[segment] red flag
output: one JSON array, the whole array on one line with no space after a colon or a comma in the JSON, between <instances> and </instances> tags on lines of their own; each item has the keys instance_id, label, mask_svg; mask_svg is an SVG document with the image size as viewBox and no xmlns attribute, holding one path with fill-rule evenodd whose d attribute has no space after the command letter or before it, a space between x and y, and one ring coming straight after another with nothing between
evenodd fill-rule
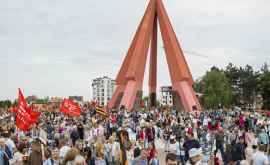
<instances>
[{"instance_id":1,"label":"red flag","mask_svg":"<svg viewBox=\"0 0 270 165\"><path fill-rule=\"evenodd\" d=\"M9 108L9 112L16 113L17 112L17 108L14 106L13 106Z\"/></svg>"},{"instance_id":2,"label":"red flag","mask_svg":"<svg viewBox=\"0 0 270 165\"><path fill-rule=\"evenodd\" d=\"M25 100L23 95L20 89L19 88L18 105L16 113L16 126L20 129L24 131L30 130L29 129L32 123L38 122L37 121L38 118L40 114L41 113L33 111L33 106L32 108L27 106L26 100Z\"/></svg>"},{"instance_id":3,"label":"red flag","mask_svg":"<svg viewBox=\"0 0 270 165\"><path fill-rule=\"evenodd\" d=\"M81 107L78 104L73 101L69 99L64 99L62 103L60 108L60 112L62 112L68 114L72 116L80 116L81 111Z\"/></svg>"},{"instance_id":4,"label":"red flag","mask_svg":"<svg viewBox=\"0 0 270 165\"><path fill-rule=\"evenodd\" d=\"M24 107L27 107L27 103L24 97L20 88L19 87L19 91L18 104L18 108L20 104L22 106ZM30 109L29 108L29 110L30 110Z\"/></svg>"},{"instance_id":5,"label":"red flag","mask_svg":"<svg viewBox=\"0 0 270 165\"><path fill-rule=\"evenodd\" d=\"M18 105L16 116L16 126L20 129L24 131L30 130L29 129L31 125L31 116L29 112L30 112L30 110L27 106L27 104L22 93L20 89L19 88Z\"/></svg>"},{"instance_id":6,"label":"red flag","mask_svg":"<svg viewBox=\"0 0 270 165\"><path fill-rule=\"evenodd\" d=\"M31 123L36 123L41 113L36 111L35 112L35 108L33 104L28 108L31 116Z\"/></svg>"}]
</instances>

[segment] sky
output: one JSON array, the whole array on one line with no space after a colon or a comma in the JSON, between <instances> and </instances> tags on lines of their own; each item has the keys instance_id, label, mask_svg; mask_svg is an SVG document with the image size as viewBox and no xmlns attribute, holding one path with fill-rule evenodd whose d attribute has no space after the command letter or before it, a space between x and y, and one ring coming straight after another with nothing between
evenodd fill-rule
<instances>
[{"instance_id":1,"label":"sky","mask_svg":"<svg viewBox=\"0 0 270 165\"><path fill-rule=\"evenodd\" d=\"M81 95L88 99L92 97L91 82L95 77L106 76L115 78L123 60L149 0L42 0L0 0L0 99L15 99L17 95L17 88L21 88L25 95L36 95L40 97L49 96L58 96ZM183 50L194 79L201 77L213 66L224 67L230 62L239 66L251 65L258 71L264 62L270 62L270 9L270 0L206 0L202 1L194 0L163 0L172 24ZM159 34L158 51L158 86L165 85L170 85L170 79L161 39ZM148 71L146 69L144 85L144 89L147 90Z\"/></svg>"}]
</instances>

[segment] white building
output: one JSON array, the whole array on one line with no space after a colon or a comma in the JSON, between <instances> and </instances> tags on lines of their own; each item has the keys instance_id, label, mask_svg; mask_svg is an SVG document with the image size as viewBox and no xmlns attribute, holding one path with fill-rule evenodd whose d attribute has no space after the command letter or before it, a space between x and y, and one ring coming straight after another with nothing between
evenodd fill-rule
<instances>
[{"instance_id":1,"label":"white building","mask_svg":"<svg viewBox=\"0 0 270 165\"><path fill-rule=\"evenodd\" d=\"M163 105L167 105L172 106L173 104L172 88L171 86L161 86L160 90L160 94L161 98L160 99L160 103Z\"/></svg>"},{"instance_id":2,"label":"white building","mask_svg":"<svg viewBox=\"0 0 270 165\"><path fill-rule=\"evenodd\" d=\"M97 101L100 106L106 106L108 102L111 98L113 94L115 87L115 80L112 79L108 77L104 76L104 77L97 78L92 81L92 92L93 100Z\"/></svg>"}]
</instances>

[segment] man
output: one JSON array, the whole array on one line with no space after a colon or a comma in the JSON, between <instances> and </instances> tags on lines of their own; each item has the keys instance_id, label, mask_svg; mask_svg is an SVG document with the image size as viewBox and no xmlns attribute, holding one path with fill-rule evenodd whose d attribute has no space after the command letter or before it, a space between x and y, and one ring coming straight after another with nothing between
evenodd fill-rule
<instances>
[{"instance_id":1,"label":"man","mask_svg":"<svg viewBox=\"0 0 270 165\"><path fill-rule=\"evenodd\" d=\"M76 142L80 137L77 126L75 126L77 125L73 126L72 133L71 131L70 137L72 141L73 146L74 146Z\"/></svg>"},{"instance_id":2,"label":"man","mask_svg":"<svg viewBox=\"0 0 270 165\"><path fill-rule=\"evenodd\" d=\"M6 148L5 143L5 139L4 138L0 138L0 165L9 165L9 160L8 156L5 151L5 146Z\"/></svg>"},{"instance_id":3,"label":"man","mask_svg":"<svg viewBox=\"0 0 270 165\"><path fill-rule=\"evenodd\" d=\"M242 160L246 159L245 152L244 137L240 137L239 142L235 144L233 141L232 146L232 150L231 152L232 156L232 160L237 163L241 162Z\"/></svg>"},{"instance_id":4,"label":"man","mask_svg":"<svg viewBox=\"0 0 270 165\"><path fill-rule=\"evenodd\" d=\"M202 149L200 148L193 148L189 150L189 159L187 163L187 165L202 165Z\"/></svg>"},{"instance_id":5,"label":"man","mask_svg":"<svg viewBox=\"0 0 270 165\"><path fill-rule=\"evenodd\" d=\"M147 165L147 159L148 153L146 149L142 149L141 152L140 156L136 158L133 160L131 165Z\"/></svg>"},{"instance_id":6,"label":"man","mask_svg":"<svg viewBox=\"0 0 270 165\"><path fill-rule=\"evenodd\" d=\"M267 156L266 155L264 152L265 150L265 145L259 145L259 147L257 151L252 155L251 161L251 165L269 165Z\"/></svg>"},{"instance_id":7,"label":"man","mask_svg":"<svg viewBox=\"0 0 270 165\"><path fill-rule=\"evenodd\" d=\"M178 165L179 164L177 160L177 155L176 155L173 153L168 153L166 156L166 165Z\"/></svg>"},{"instance_id":8,"label":"man","mask_svg":"<svg viewBox=\"0 0 270 165\"><path fill-rule=\"evenodd\" d=\"M28 165L41 165L43 164L42 151L43 153L42 149L42 145L40 141L38 140L36 140L32 142L32 151L29 156L28 163Z\"/></svg>"},{"instance_id":9,"label":"man","mask_svg":"<svg viewBox=\"0 0 270 165\"><path fill-rule=\"evenodd\" d=\"M194 136L192 128L189 128L186 135L187 136L187 140L185 141L183 145L185 152L185 160L186 162L189 158L189 150L193 148L199 148L201 147L199 141L194 138Z\"/></svg>"},{"instance_id":10,"label":"man","mask_svg":"<svg viewBox=\"0 0 270 165\"><path fill-rule=\"evenodd\" d=\"M218 133L217 133L215 137L216 141L216 148L218 151L219 149L221 154L223 161L224 159L224 136L225 136L223 131L221 128Z\"/></svg>"},{"instance_id":11,"label":"man","mask_svg":"<svg viewBox=\"0 0 270 165\"><path fill-rule=\"evenodd\" d=\"M9 132L8 132L5 137L6 139L5 144L9 150L11 155L9 155L9 156L11 159L14 153L14 149L16 148L14 141L9 137L11 137L11 133Z\"/></svg>"}]
</instances>

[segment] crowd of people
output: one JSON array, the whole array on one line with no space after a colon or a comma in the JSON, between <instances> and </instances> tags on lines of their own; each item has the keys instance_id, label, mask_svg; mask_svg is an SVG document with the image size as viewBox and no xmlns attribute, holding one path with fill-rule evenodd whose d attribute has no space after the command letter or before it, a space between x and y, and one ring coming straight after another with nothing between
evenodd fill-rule
<instances>
[{"instance_id":1,"label":"crowd of people","mask_svg":"<svg viewBox=\"0 0 270 165\"><path fill-rule=\"evenodd\" d=\"M16 128L14 114L9 113L5 113L5 118L1 119L0 132L0 165L21 165L25 164L34 165L125 165L219 165L243 165L269 165L270 155L269 149L270 123L268 116L262 113L254 112L243 112L239 110L226 110L204 111L199 113L185 112L179 112L172 108L152 108L149 110L142 110L129 112L123 108L115 110L109 110L107 115L97 113L96 109L85 106L80 117L73 117L64 115L57 110L50 112L42 112L37 123L33 125L29 131L24 132Z\"/></svg>"}]
</instances>

